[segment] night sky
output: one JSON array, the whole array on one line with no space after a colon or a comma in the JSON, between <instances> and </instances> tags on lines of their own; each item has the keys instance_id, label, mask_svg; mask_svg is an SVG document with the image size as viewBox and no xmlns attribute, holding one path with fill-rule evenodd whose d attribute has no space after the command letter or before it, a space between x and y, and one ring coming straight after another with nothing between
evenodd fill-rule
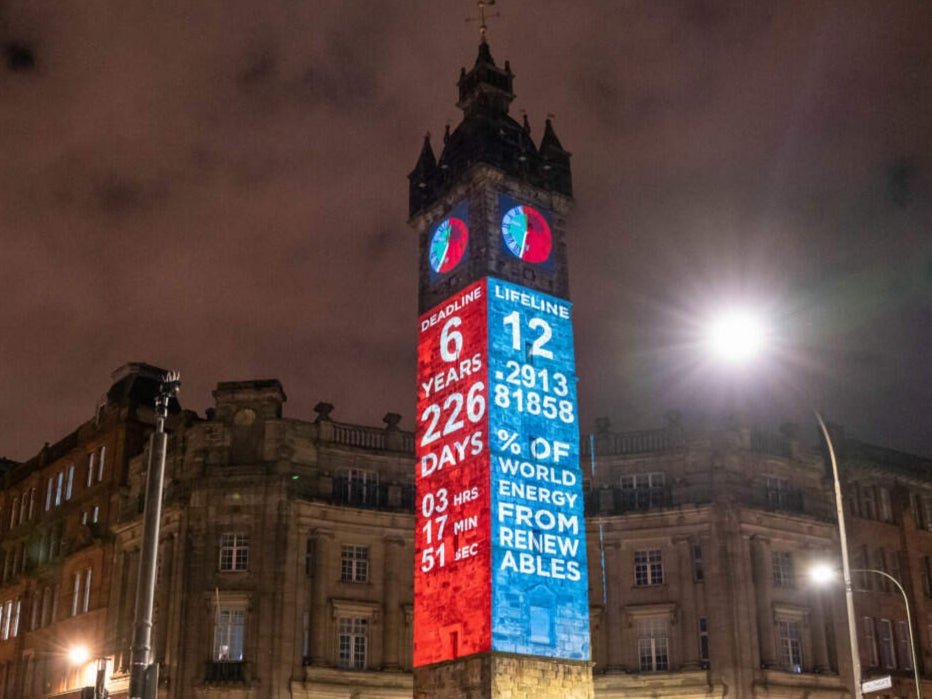
<instances>
[{"instance_id":1,"label":"night sky","mask_svg":"<svg viewBox=\"0 0 932 699\"><path fill-rule=\"evenodd\" d=\"M0 1L0 456L26 459L91 417L117 366L139 360L182 371L182 405L203 414L217 381L279 378L289 397L285 416L312 420L317 401L332 402L335 420L380 425L385 412L400 412L406 429L414 428L417 240L407 223L407 179L428 130L438 155L445 124L458 124L456 79L475 60L479 34L472 0L108 2ZM582 429L605 415L617 431L658 427L672 408L696 426L737 411L771 429L790 419L812 426L806 411L814 405L860 440L932 456L932 5L926 0L727 2L500 0L488 27L492 56L515 71L514 118L526 110L537 143L548 113L572 160L576 201L569 243ZM771 318L771 352L737 372L709 361L696 342L704 317L739 301L759 307Z\"/></svg>"}]
</instances>

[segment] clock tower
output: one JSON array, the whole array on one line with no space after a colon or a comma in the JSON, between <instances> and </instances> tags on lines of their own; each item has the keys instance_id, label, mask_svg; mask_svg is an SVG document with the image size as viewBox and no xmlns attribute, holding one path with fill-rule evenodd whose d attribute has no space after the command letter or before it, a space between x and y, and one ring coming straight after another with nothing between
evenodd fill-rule
<instances>
[{"instance_id":1,"label":"clock tower","mask_svg":"<svg viewBox=\"0 0 932 699\"><path fill-rule=\"evenodd\" d=\"M514 77L509 64L495 65L484 32L473 68L461 71L458 83L462 123L445 133L438 160L427 136L410 179L410 221L419 236L419 309L414 638L415 699L452 699L456 697L587 699L592 696L587 568L572 323L565 240L566 220L573 200L569 157L547 119L539 145L535 145L526 116L521 124L509 115Z\"/></svg>"}]
</instances>

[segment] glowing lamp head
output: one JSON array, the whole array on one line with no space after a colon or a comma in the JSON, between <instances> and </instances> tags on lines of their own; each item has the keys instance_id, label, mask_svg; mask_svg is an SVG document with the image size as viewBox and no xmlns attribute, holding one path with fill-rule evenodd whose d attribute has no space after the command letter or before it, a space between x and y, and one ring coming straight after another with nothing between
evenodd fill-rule
<instances>
[{"instance_id":1,"label":"glowing lamp head","mask_svg":"<svg viewBox=\"0 0 932 699\"><path fill-rule=\"evenodd\" d=\"M836 572L834 568L828 564L824 563L820 563L811 567L809 571L809 577L815 584L822 585L828 584L836 579Z\"/></svg>"},{"instance_id":2,"label":"glowing lamp head","mask_svg":"<svg viewBox=\"0 0 932 699\"><path fill-rule=\"evenodd\" d=\"M732 310L710 323L708 327L705 339L708 350L713 356L733 364L744 364L750 362L764 350L767 337L767 329L760 318L745 310Z\"/></svg>"},{"instance_id":3,"label":"glowing lamp head","mask_svg":"<svg viewBox=\"0 0 932 699\"><path fill-rule=\"evenodd\" d=\"M90 653L86 646L73 646L68 652L68 659L71 664L77 666L85 664L90 659Z\"/></svg>"}]
</instances>

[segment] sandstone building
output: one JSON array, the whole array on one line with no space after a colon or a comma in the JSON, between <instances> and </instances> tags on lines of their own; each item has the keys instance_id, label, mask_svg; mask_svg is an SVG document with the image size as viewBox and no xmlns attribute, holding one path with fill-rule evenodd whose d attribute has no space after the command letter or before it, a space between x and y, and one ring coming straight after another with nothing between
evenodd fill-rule
<instances>
[{"instance_id":1,"label":"sandstone building","mask_svg":"<svg viewBox=\"0 0 932 699\"><path fill-rule=\"evenodd\" d=\"M284 390L277 380L218 383L214 408L203 417L178 409L172 414L154 631L163 697L248 698L410 697L413 564L413 435L398 429L399 416L389 413L380 429L340 423L325 402L310 421L283 417ZM830 478L823 454L788 435L764 435L741 423L691 434L674 419L657 431L617 434L602 422L587 444L587 533L596 697L844 697L851 670L842 589L813 587L805 573L812 562L839 558ZM1 699L92 696L99 658L109 696L126 697L141 521L142 491L158 370L133 363L116 372L106 400L88 422L23 464L4 461L0 499L0 682ZM920 671L932 668L932 481L928 460L859 443L838 432L835 440L845 487L852 567L883 570L902 581L910 600ZM855 574L858 633L865 677L891 674L896 682L886 697L915 696L903 597L878 574ZM73 665L67 652L82 644L89 656Z\"/></svg>"}]
</instances>

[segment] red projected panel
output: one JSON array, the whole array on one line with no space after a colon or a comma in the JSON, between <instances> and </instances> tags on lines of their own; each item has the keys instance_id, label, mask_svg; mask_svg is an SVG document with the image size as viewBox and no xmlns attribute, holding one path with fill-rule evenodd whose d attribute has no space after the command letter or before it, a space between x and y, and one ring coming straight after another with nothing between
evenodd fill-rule
<instances>
[{"instance_id":1,"label":"red projected panel","mask_svg":"<svg viewBox=\"0 0 932 699\"><path fill-rule=\"evenodd\" d=\"M490 482L488 470L487 311L485 279L466 288L420 318L418 353L418 394L415 565L414 666L422 666L491 649L491 612Z\"/></svg>"}]
</instances>

